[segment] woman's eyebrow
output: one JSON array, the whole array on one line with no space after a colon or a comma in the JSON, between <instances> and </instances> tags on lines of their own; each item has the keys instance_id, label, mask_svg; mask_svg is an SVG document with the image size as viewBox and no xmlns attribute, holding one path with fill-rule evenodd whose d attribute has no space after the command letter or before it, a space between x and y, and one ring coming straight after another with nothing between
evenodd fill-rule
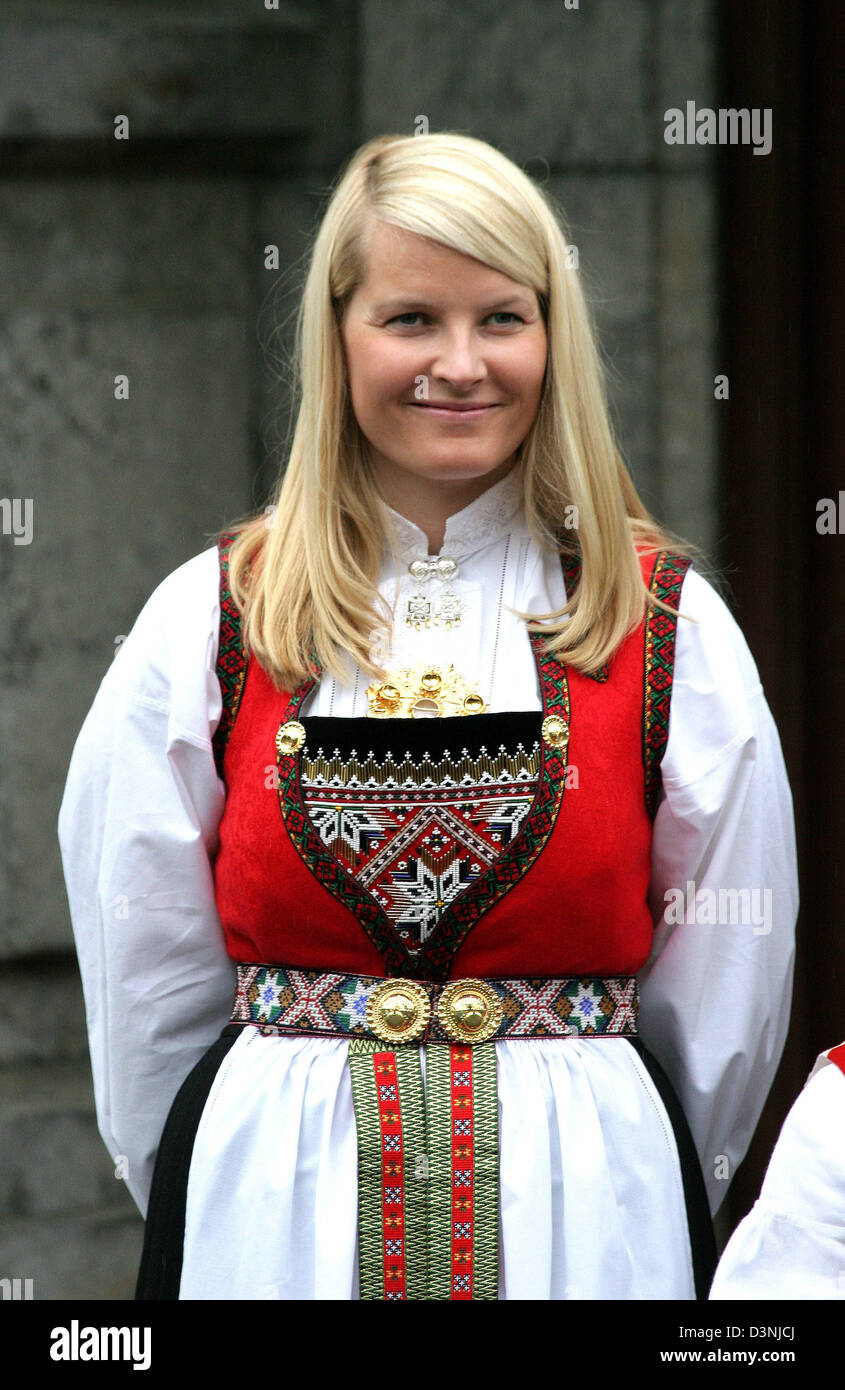
<instances>
[{"instance_id":1,"label":"woman's eyebrow","mask_svg":"<svg viewBox=\"0 0 845 1390\"><path fill-rule=\"evenodd\" d=\"M380 315L396 311L404 306L412 306L416 309L428 311L437 310L439 306L421 296L405 295L374 305L372 312ZM519 304L523 305L530 302L526 293L515 292L515 293L482 306L482 312L489 313L513 304Z\"/></svg>"}]
</instances>

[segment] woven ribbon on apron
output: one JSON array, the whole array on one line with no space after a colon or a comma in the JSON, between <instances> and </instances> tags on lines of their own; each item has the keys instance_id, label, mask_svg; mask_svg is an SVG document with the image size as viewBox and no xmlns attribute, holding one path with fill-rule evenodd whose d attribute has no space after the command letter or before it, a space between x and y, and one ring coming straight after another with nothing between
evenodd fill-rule
<instances>
[{"instance_id":1,"label":"woven ribbon on apron","mask_svg":"<svg viewBox=\"0 0 845 1390\"><path fill-rule=\"evenodd\" d=\"M231 1021L256 1027L265 1034L349 1037L348 1057L358 1142L358 1210L360 1293L362 1300L497 1300L498 1293L499 1157L496 1039L636 1036L638 997L636 977L431 981L359 975L241 963Z\"/></svg>"}]
</instances>

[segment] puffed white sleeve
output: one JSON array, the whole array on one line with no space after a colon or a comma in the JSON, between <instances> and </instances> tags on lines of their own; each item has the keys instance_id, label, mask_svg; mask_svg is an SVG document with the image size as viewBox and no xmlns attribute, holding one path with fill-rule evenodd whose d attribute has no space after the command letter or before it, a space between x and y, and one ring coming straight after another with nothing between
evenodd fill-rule
<instances>
[{"instance_id":1,"label":"puffed white sleeve","mask_svg":"<svg viewBox=\"0 0 845 1390\"><path fill-rule=\"evenodd\" d=\"M228 956L215 902L212 863L226 793L215 768L211 740L223 706L215 671L219 625L218 559L215 547L193 558L166 578L149 598L103 679L74 746L58 821L59 843L84 993L98 1123L101 1135L142 1214L146 1211L155 1157L169 1107L183 1080L229 1019L236 969Z\"/></svg>"},{"instance_id":2,"label":"puffed white sleeve","mask_svg":"<svg viewBox=\"0 0 845 1390\"><path fill-rule=\"evenodd\" d=\"M845 1299L845 1074L832 1063L813 1073L786 1117L769 1163L759 1198L730 1237L717 1267L710 1292L711 1300L795 1299L810 1300Z\"/></svg>"},{"instance_id":3,"label":"puffed white sleeve","mask_svg":"<svg viewBox=\"0 0 845 1390\"><path fill-rule=\"evenodd\" d=\"M783 1051L790 1013L798 884L792 800L778 735L748 646L724 601L701 575L690 567L682 585L677 633L668 740L662 764L662 790L653 828L651 902L655 930L651 955L640 977L640 1035L666 1071L680 1099L698 1151L712 1212L717 1211L753 1134Z\"/></svg>"}]
</instances>

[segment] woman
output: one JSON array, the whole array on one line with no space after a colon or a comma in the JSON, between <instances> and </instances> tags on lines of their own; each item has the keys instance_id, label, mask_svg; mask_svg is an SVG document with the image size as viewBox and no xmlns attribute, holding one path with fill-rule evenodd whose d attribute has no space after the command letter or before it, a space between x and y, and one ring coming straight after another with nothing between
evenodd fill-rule
<instances>
[{"instance_id":1,"label":"woman","mask_svg":"<svg viewBox=\"0 0 845 1390\"><path fill-rule=\"evenodd\" d=\"M442 134L372 140L350 160L316 235L297 331L302 397L289 459L273 505L173 573L152 595L105 679L77 741L60 818L60 837L85 988L100 1128L147 1220L139 1298L706 1298L714 1258L710 1217L747 1145L781 1054L788 1018L796 892L791 803L778 740L749 650L723 602L644 509L612 440L594 337L560 224L545 195L505 157L475 138ZM706 917L711 896L732 889L733 921Z\"/></svg>"}]
</instances>

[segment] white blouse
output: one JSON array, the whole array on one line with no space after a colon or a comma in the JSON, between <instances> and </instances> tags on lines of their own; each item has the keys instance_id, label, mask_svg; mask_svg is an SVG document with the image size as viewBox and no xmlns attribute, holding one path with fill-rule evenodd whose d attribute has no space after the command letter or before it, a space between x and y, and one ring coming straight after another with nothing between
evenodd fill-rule
<instances>
[{"instance_id":1,"label":"white blouse","mask_svg":"<svg viewBox=\"0 0 845 1390\"><path fill-rule=\"evenodd\" d=\"M845 1074L822 1053L786 1118L771 1157L758 1200L730 1237L717 1268L710 1293L711 1300L760 1299L845 1300Z\"/></svg>"},{"instance_id":2,"label":"white blouse","mask_svg":"<svg viewBox=\"0 0 845 1390\"><path fill-rule=\"evenodd\" d=\"M226 791L216 772L211 741L223 708L215 670L220 612L217 549L213 546L182 565L155 589L107 671L74 748L57 828L83 981L100 1132L145 1214L155 1155L168 1109L181 1083L229 1019L235 978L215 903L212 865ZM748 1146L780 1058L788 1026L798 893L792 805L779 740L750 651L727 607L704 578L690 568L681 591L670 724L652 846L653 952L641 975L640 1034L679 1094L700 1158L713 1212ZM563 1298L693 1297L692 1274L677 1156L661 1100L642 1062L624 1039L496 1041L499 1068L502 1297ZM192 1154L181 1297L356 1298L356 1150L344 1039L264 1037L246 1028L228 1053L207 1104ZM559 557L539 547L527 531L517 481L510 474L448 520L441 555L458 561L448 586L463 605L460 627L413 630L404 622L406 596L418 591L406 563L428 556L426 533L393 511L402 554L398 576L385 560L379 590L396 605L392 667L430 658L448 662L477 684L491 712L542 708L536 666L524 624L510 609L545 614L566 602ZM325 676L306 701L301 714L366 715L368 677L355 668L343 684ZM751 916L714 923L706 905L730 889L750 889ZM238 1263L232 1249L244 1246L244 1194L253 1192L259 1213L249 1261ZM267 1144L274 1145L274 1242L266 1241ZM683 896L682 911L663 915L672 890ZM438 597L447 583L431 577L422 588Z\"/></svg>"}]
</instances>

